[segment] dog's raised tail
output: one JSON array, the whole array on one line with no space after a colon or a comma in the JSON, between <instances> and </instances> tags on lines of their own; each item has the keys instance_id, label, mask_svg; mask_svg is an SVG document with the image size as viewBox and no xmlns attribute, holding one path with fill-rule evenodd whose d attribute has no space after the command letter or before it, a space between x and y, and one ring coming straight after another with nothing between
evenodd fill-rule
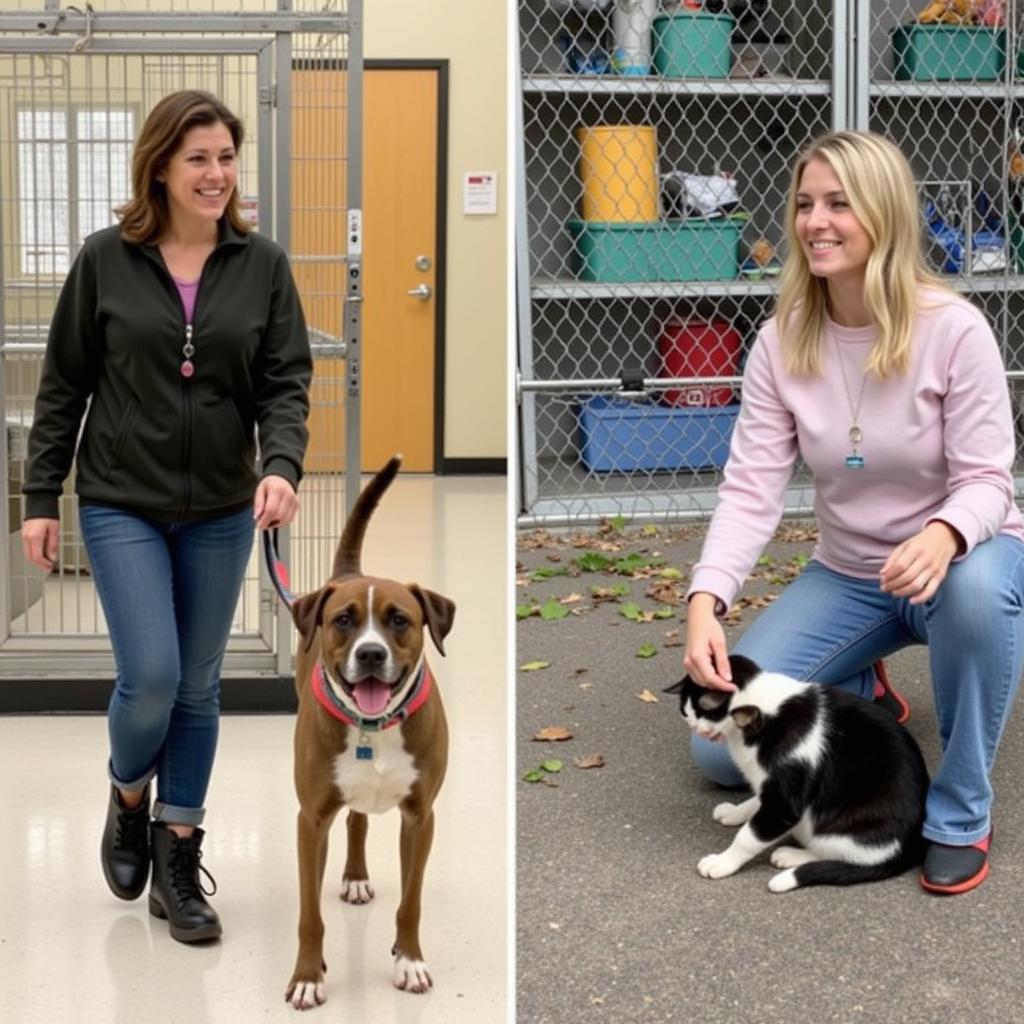
<instances>
[{"instance_id":1,"label":"dog's raised tail","mask_svg":"<svg viewBox=\"0 0 1024 1024\"><path fill-rule=\"evenodd\" d=\"M337 549L332 570L331 578L361 574L361 551L368 522L383 495L393 481L402 463L402 456L398 454L392 457L361 492L348 518Z\"/></svg>"}]
</instances>

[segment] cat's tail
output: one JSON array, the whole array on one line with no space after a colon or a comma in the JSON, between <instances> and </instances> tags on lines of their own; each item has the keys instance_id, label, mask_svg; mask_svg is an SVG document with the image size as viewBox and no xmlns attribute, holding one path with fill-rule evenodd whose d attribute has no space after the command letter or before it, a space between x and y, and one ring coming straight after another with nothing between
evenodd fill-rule
<instances>
[{"instance_id":1,"label":"cat's tail","mask_svg":"<svg viewBox=\"0 0 1024 1024\"><path fill-rule=\"evenodd\" d=\"M884 880L901 874L911 866L905 858L900 857L875 865L861 865L831 860L814 861L780 871L769 880L769 889L774 892L785 892L796 888L818 885L845 886Z\"/></svg>"}]
</instances>

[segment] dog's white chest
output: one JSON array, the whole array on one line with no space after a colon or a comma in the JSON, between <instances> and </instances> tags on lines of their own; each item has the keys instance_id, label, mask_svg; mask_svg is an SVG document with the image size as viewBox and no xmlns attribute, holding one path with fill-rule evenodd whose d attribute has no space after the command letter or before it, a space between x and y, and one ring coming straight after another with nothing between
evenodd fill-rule
<instances>
[{"instance_id":1,"label":"dog's white chest","mask_svg":"<svg viewBox=\"0 0 1024 1024\"><path fill-rule=\"evenodd\" d=\"M410 791L419 774L414 765L413 758L404 748L401 728L397 727L372 734L369 741L374 756L369 759L357 759L356 749L359 744L359 731L350 727L347 749L335 759L334 776L346 805L360 813L383 813L396 806Z\"/></svg>"}]
</instances>

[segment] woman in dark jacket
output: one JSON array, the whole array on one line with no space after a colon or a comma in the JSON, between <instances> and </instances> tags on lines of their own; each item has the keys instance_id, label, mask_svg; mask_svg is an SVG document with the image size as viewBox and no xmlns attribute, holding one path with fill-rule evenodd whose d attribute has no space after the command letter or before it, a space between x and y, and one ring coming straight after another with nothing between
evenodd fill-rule
<instances>
[{"instance_id":1,"label":"woman in dark jacket","mask_svg":"<svg viewBox=\"0 0 1024 1024\"><path fill-rule=\"evenodd\" d=\"M303 313L285 254L275 243L249 230L240 213L236 164L244 133L240 121L211 94L189 90L166 95L149 113L132 156L133 198L117 211L120 223L87 238L62 289L53 317L29 443L23 542L27 557L46 572L54 568L59 548L58 500L74 457L81 528L115 653L117 677L108 712L111 786L100 858L114 895L131 900L141 895L152 867L149 907L183 943L217 937L222 925L198 884L204 803L218 735L220 669L256 527L286 526L295 516L305 446L311 359ZM156 778L156 800L150 808L150 781Z\"/></svg>"}]
</instances>

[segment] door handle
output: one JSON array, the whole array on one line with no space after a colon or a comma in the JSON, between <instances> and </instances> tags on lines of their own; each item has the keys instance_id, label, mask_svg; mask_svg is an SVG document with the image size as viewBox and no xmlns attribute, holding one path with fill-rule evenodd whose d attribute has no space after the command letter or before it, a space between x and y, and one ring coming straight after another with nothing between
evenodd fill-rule
<instances>
[{"instance_id":1,"label":"door handle","mask_svg":"<svg viewBox=\"0 0 1024 1024\"><path fill-rule=\"evenodd\" d=\"M408 291L408 295L424 302L429 300L432 295L432 290L430 286L424 283L422 283L415 288Z\"/></svg>"}]
</instances>

